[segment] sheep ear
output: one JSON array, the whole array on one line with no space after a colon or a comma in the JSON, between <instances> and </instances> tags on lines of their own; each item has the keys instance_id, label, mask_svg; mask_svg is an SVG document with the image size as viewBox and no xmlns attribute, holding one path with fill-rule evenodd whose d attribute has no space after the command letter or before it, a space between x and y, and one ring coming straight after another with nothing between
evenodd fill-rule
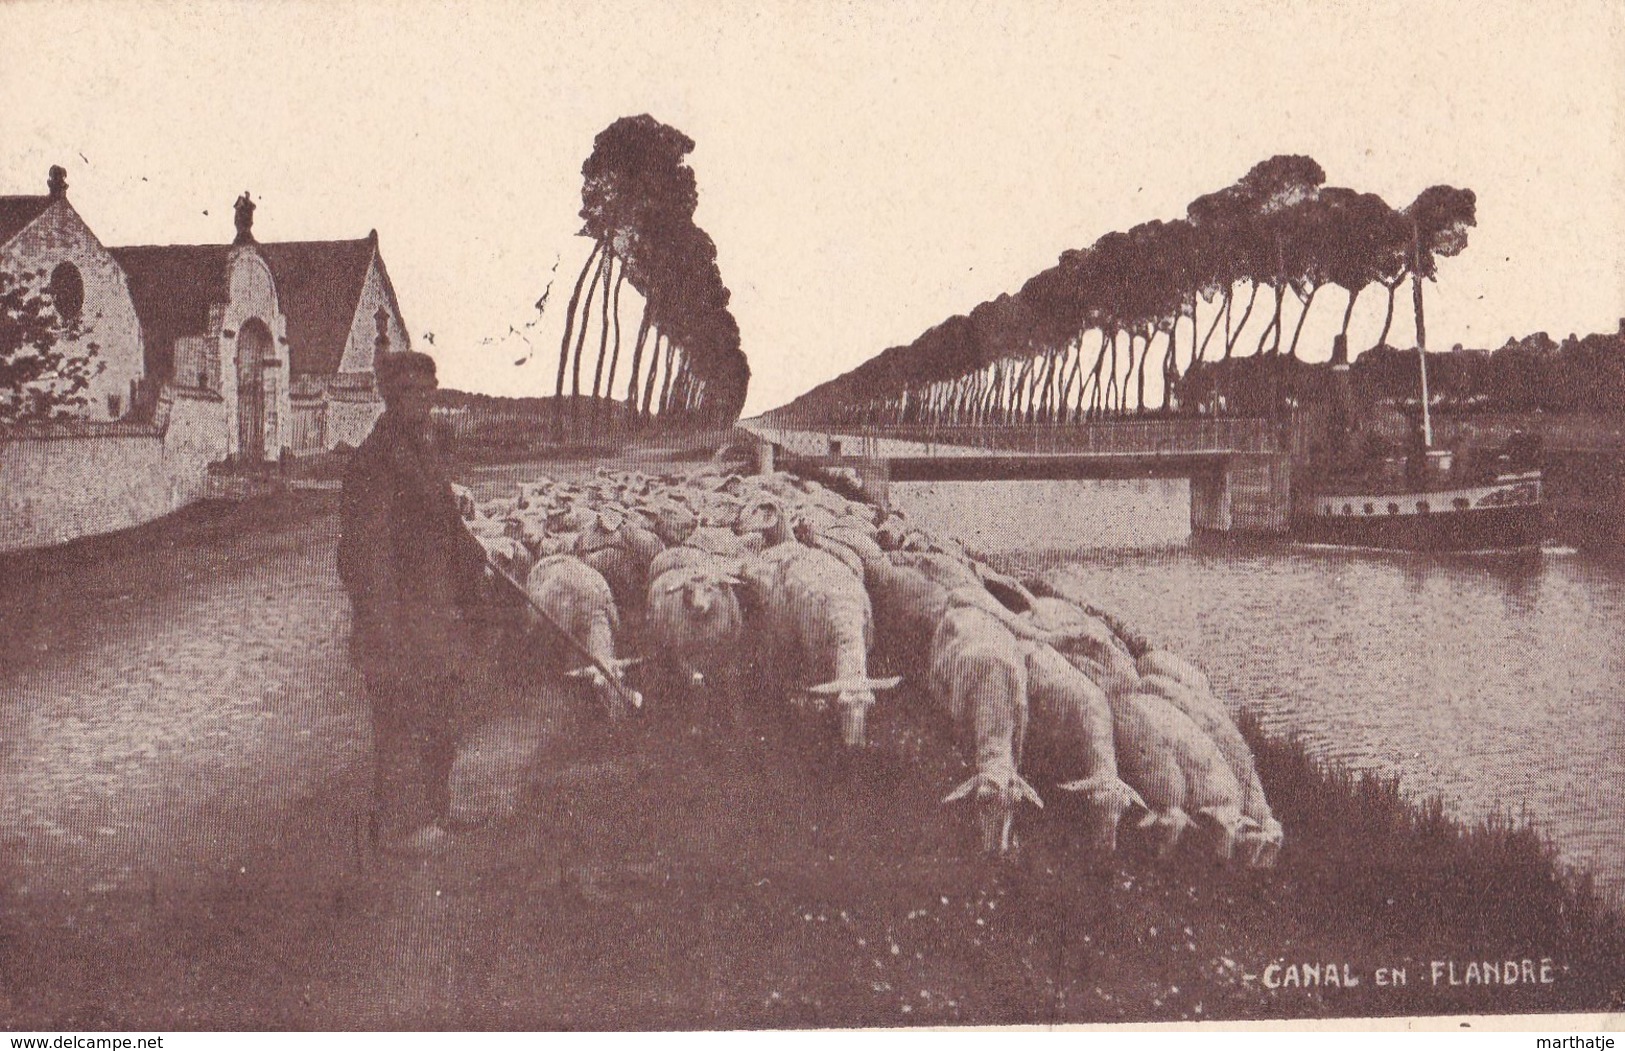
<instances>
[{"instance_id":1,"label":"sheep ear","mask_svg":"<svg viewBox=\"0 0 1625 1051\"><path fill-rule=\"evenodd\" d=\"M1088 778L1063 782L1056 785L1057 789L1070 793L1087 793L1106 787L1109 783L1109 776L1102 774L1098 774Z\"/></svg>"},{"instance_id":2,"label":"sheep ear","mask_svg":"<svg viewBox=\"0 0 1625 1051\"><path fill-rule=\"evenodd\" d=\"M871 691L891 689L902 683L901 677L894 677L886 679L874 679L866 677L856 677L848 679L837 680L808 687L803 691L811 694L825 696L838 694L842 692Z\"/></svg>"},{"instance_id":3,"label":"sheep ear","mask_svg":"<svg viewBox=\"0 0 1625 1051\"><path fill-rule=\"evenodd\" d=\"M1137 827L1144 829L1156 824L1158 817L1157 813L1148 809L1146 814L1137 822Z\"/></svg>"},{"instance_id":4,"label":"sheep ear","mask_svg":"<svg viewBox=\"0 0 1625 1051\"><path fill-rule=\"evenodd\" d=\"M959 785L943 798L941 802L945 804L968 798L980 785L980 775L976 775Z\"/></svg>"},{"instance_id":5,"label":"sheep ear","mask_svg":"<svg viewBox=\"0 0 1625 1051\"><path fill-rule=\"evenodd\" d=\"M1042 799L1032 785L1018 775L1014 779L1014 787L1016 791L1018 800L1025 799L1041 809L1044 805Z\"/></svg>"}]
</instances>

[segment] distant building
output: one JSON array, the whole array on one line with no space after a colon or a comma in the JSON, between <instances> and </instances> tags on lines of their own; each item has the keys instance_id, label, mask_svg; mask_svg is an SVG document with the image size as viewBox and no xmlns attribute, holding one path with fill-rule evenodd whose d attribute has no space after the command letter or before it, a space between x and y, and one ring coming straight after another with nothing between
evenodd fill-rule
<instances>
[{"instance_id":1,"label":"distant building","mask_svg":"<svg viewBox=\"0 0 1625 1051\"><path fill-rule=\"evenodd\" d=\"M120 419L129 413L144 371L140 327L125 273L113 254L99 241L68 200L65 171L52 167L46 195L0 196L0 270L20 279L31 274L30 284L49 288L62 316L79 321L82 331L78 339L58 345L70 354L83 355L93 344L102 367L85 392L89 400L82 413L88 419L103 421Z\"/></svg>"},{"instance_id":2,"label":"distant building","mask_svg":"<svg viewBox=\"0 0 1625 1051\"><path fill-rule=\"evenodd\" d=\"M227 422L225 445L232 460L258 461L360 443L383 408L373 378L377 353L410 349L410 342L374 231L357 240L260 243L252 235L254 204L246 192L236 201L236 239L230 244L103 247L67 201L65 181L54 168L47 197L0 197L0 270L47 273L58 303L83 304L84 342L96 342L104 368L93 384L88 419L105 420L150 413L164 390L223 403Z\"/></svg>"}]
</instances>

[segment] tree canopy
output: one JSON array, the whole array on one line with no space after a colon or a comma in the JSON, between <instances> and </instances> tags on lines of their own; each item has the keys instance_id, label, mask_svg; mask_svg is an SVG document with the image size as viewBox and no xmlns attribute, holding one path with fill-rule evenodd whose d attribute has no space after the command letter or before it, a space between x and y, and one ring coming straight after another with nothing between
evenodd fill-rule
<instances>
[{"instance_id":1,"label":"tree canopy","mask_svg":"<svg viewBox=\"0 0 1625 1051\"><path fill-rule=\"evenodd\" d=\"M1103 234L1090 246L1063 251L1055 265L1029 278L1017 292L996 298L930 328L906 346L893 347L772 413L784 422L933 424L1058 423L1125 413L1216 407L1224 400L1211 371L1200 385L1190 380L1205 364L1249 353L1265 359L1295 359L1308 315L1329 285L1344 290L1342 333L1346 341L1356 301L1374 284L1388 291L1387 316L1373 346L1385 343L1391 326L1395 293L1407 277L1414 277L1418 333L1423 332L1421 279L1437 280L1438 260L1463 251L1475 216L1473 191L1446 186L1428 187L1404 210L1395 209L1377 195L1326 184L1326 172L1312 157L1280 154L1259 162L1233 183L1191 200L1185 214ZM1161 374L1161 403L1148 405L1146 375L1152 366ZM1272 367L1253 370L1258 376L1285 377L1292 371ZM1241 346L1243 332L1258 333L1250 348Z\"/></svg>"},{"instance_id":2,"label":"tree canopy","mask_svg":"<svg viewBox=\"0 0 1625 1051\"><path fill-rule=\"evenodd\" d=\"M623 284L629 284L644 304L626 368L624 404L641 418L713 426L734 422L743 406L750 376L737 325L729 310L730 293L721 278L714 241L693 222L698 202L697 180L686 159L696 143L681 132L645 114L616 120L597 135L582 169L582 234L595 243L573 286L559 356L554 396L563 398L568 375L572 407L584 396L601 408L615 398L621 367L620 303ZM598 323L597 352L589 388L584 388L582 370L589 329L595 317Z\"/></svg>"}]
</instances>

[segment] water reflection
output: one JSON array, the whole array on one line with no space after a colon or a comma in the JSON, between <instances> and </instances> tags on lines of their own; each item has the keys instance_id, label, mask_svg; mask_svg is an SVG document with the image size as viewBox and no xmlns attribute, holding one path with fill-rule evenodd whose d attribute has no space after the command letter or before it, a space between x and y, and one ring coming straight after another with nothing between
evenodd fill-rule
<instances>
[{"instance_id":1,"label":"water reflection","mask_svg":"<svg viewBox=\"0 0 1625 1051\"><path fill-rule=\"evenodd\" d=\"M1625 622L1625 562L1577 552L1534 552L1515 556L1441 555L1314 548L1277 541L1191 538L1186 487L1182 482L953 483L894 486L892 497L922 523L954 532L971 546L1025 573L1061 570L1097 604L1202 663L1228 700L1255 708L1272 731L1298 734L1319 753L1358 768L1399 774L1412 794L1442 796L1458 815L1526 814L1549 832L1566 856L1596 870L1601 883L1618 894L1625 886L1625 706L1620 695L1625 665L1618 639Z\"/></svg>"}]
</instances>

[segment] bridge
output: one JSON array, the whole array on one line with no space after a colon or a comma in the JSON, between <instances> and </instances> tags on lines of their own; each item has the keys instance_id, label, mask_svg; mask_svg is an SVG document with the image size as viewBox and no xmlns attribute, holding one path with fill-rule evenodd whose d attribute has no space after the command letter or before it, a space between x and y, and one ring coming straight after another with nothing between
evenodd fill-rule
<instances>
[{"instance_id":1,"label":"bridge","mask_svg":"<svg viewBox=\"0 0 1625 1051\"><path fill-rule=\"evenodd\" d=\"M1198 417L1090 423L1065 426L892 426L842 430L779 426L760 417L739 423L759 439L758 464L764 471L781 461L801 466L852 471L868 499L888 507L892 481L1074 480L1184 477L1191 481L1191 522L1193 531L1235 533L1280 533L1286 531L1290 512L1292 456L1270 421L1261 419Z\"/></svg>"}]
</instances>

